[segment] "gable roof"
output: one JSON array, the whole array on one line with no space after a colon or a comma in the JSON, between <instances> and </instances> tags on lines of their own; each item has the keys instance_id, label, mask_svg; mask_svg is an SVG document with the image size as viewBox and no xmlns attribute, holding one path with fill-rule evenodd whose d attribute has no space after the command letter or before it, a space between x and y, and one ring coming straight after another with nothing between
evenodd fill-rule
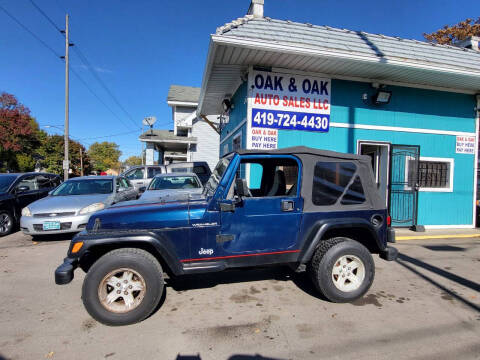
<instances>
[{"instance_id":1,"label":"gable roof","mask_svg":"<svg viewBox=\"0 0 480 360\"><path fill-rule=\"evenodd\" d=\"M197 113L207 115L221 112L221 100L234 93L245 77L250 65L270 68L274 71L292 70L316 74L336 79L344 79L393 85L416 87L471 94L480 93L480 52L474 50L445 45L438 45L416 40L410 40L378 34L369 33L268 18L255 18L251 15L247 15L218 28L212 36L202 86Z\"/></svg>"},{"instance_id":2,"label":"gable roof","mask_svg":"<svg viewBox=\"0 0 480 360\"><path fill-rule=\"evenodd\" d=\"M181 102L192 103L192 105L198 104L200 93L201 88L195 87L175 85L171 85L168 92L167 101L168 103L173 102Z\"/></svg>"}]
</instances>

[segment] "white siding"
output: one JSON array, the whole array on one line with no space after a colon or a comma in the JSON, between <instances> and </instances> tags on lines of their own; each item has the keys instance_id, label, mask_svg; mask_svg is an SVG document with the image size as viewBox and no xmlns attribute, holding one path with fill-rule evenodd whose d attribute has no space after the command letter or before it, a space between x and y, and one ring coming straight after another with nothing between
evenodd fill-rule
<instances>
[{"instance_id":1,"label":"white siding","mask_svg":"<svg viewBox=\"0 0 480 360\"><path fill-rule=\"evenodd\" d=\"M219 159L219 136L217 132L208 125L205 121L197 119L194 123L192 129L192 136L197 138L196 151L191 151L191 157L192 161L206 161L209 165L211 170L213 171ZM210 121L214 121L215 117L208 117Z\"/></svg>"}]
</instances>

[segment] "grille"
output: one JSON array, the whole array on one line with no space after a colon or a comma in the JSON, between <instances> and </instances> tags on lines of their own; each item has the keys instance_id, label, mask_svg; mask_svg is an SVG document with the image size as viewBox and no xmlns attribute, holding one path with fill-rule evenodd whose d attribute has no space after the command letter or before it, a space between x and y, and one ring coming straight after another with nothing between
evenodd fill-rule
<instances>
[{"instance_id":1,"label":"grille","mask_svg":"<svg viewBox=\"0 0 480 360\"><path fill-rule=\"evenodd\" d=\"M67 230L71 228L72 224L71 222L64 222L60 224L60 230ZM46 231L44 232L53 231L59 231L57 230L43 230L43 225L41 224L34 224L33 226L35 231Z\"/></svg>"},{"instance_id":2,"label":"grille","mask_svg":"<svg viewBox=\"0 0 480 360\"><path fill-rule=\"evenodd\" d=\"M75 212L60 212L56 213L41 213L33 214L34 217L55 217L70 216L75 215Z\"/></svg>"}]
</instances>

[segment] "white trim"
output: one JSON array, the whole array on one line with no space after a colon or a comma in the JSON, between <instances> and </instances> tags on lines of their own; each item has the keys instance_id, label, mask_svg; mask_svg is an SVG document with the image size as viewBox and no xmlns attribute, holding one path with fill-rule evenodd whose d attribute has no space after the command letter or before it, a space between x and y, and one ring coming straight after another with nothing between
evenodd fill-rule
<instances>
[{"instance_id":1,"label":"white trim","mask_svg":"<svg viewBox=\"0 0 480 360\"><path fill-rule=\"evenodd\" d=\"M363 129L374 130L393 131L402 132L421 133L430 134L449 135L456 136L475 136L475 133L471 132L464 132L444 130L440 130L419 128L396 127L392 126L367 125L365 124L355 124L334 122L330 122L330 127L347 128Z\"/></svg>"},{"instance_id":2,"label":"white trim","mask_svg":"<svg viewBox=\"0 0 480 360\"><path fill-rule=\"evenodd\" d=\"M188 144L197 144L197 140L184 141L182 140L166 140L148 139L138 139L141 141L148 143L171 143Z\"/></svg>"},{"instance_id":3,"label":"white trim","mask_svg":"<svg viewBox=\"0 0 480 360\"><path fill-rule=\"evenodd\" d=\"M464 225L424 225L425 229L456 229L456 228L460 229L464 229L475 228L475 226L473 225L466 224Z\"/></svg>"},{"instance_id":4,"label":"white trim","mask_svg":"<svg viewBox=\"0 0 480 360\"><path fill-rule=\"evenodd\" d=\"M235 45L253 49L260 49L266 51L279 51L285 53L304 55L311 55L329 58L335 58L360 61L367 63L382 64L387 66L391 65L408 68L428 70L451 74L462 75L471 78L480 78L480 72L476 72L471 69L456 69L446 66L438 66L412 61L399 60L392 58L384 57L380 59L375 56L346 53L330 49L326 49L322 50L299 45L290 45L275 43L270 41L239 38L230 36L212 35L211 38L214 43L220 44Z\"/></svg>"},{"instance_id":5,"label":"white trim","mask_svg":"<svg viewBox=\"0 0 480 360\"><path fill-rule=\"evenodd\" d=\"M445 188L437 188L419 187L419 192L453 192L454 172L454 159L452 158L448 158L428 157L420 156L419 161L434 162L442 162L449 163L449 187ZM406 171L408 175L408 166L406 166Z\"/></svg>"},{"instance_id":6,"label":"white trim","mask_svg":"<svg viewBox=\"0 0 480 360\"><path fill-rule=\"evenodd\" d=\"M285 73L307 76L325 77L333 79L342 80L361 82L370 83L376 83L395 86L422 89L439 91L448 92L452 92L465 94L472 95L477 93L475 91L467 90L436 86L420 84L408 83L403 82L386 80L386 79L367 78L352 76L347 76L332 74L328 74L310 71L304 71L292 69L288 69L275 67L272 67L272 72Z\"/></svg>"},{"instance_id":7,"label":"white trim","mask_svg":"<svg viewBox=\"0 0 480 360\"><path fill-rule=\"evenodd\" d=\"M217 47L214 42L212 38L210 40L206 63L204 70L202 81L201 90L198 103L197 110L197 116L200 117L201 115L201 109L203 106L208 79L209 80Z\"/></svg>"},{"instance_id":8,"label":"white trim","mask_svg":"<svg viewBox=\"0 0 480 360\"><path fill-rule=\"evenodd\" d=\"M189 106L196 107L198 106L198 102L191 102L173 101L167 101L167 104L170 106Z\"/></svg>"},{"instance_id":9,"label":"white trim","mask_svg":"<svg viewBox=\"0 0 480 360\"><path fill-rule=\"evenodd\" d=\"M225 138L221 140L220 144L222 144L224 142L237 132L237 130L243 126L246 123L247 119L245 118L231 131L230 132Z\"/></svg>"},{"instance_id":10,"label":"white trim","mask_svg":"<svg viewBox=\"0 0 480 360\"><path fill-rule=\"evenodd\" d=\"M477 173L478 169L478 137L479 133L480 113L480 94L476 94L477 104L477 112L475 121L476 131L476 136L474 162L474 186L473 203L473 207L472 211L473 215L472 222L472 226L475 227L476 223L476 215L477 209L476 205L477 195L478 177Z\"/></svg>"}]
</instances>

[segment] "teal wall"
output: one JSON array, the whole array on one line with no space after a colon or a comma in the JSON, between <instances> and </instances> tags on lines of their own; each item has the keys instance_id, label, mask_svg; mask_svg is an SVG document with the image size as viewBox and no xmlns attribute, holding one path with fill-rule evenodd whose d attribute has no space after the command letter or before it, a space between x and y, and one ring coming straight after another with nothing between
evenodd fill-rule
<instances>
[{"instance_id":1,"label":"teal wall","mask_svg":"<svg viewBox=\"0 0 480 360\"><path fill-rule=\"evenodd\" d=\"M390 131L330 127L329 133L287 130L279 130L278 148L301 145L342 152L357 153L357 140L385 141L393 144L420 145L420 156L431 157L454 158L453 192L419 192L418 211L418 225L470 225L473 221L472 216L474 177L474 155L455 154L456 136ZM362 94L367 93L370 97L376 91L367 83L339 80L333 79L332 83L331 96L331 122L338 123L371 125L440 130L468 132L475 133L475 118L474 109L476 102L474 95L470 95L393 86L388 86L386 90L391 90L393 95L390 104L378 106L362 102ZM239 88L234 97L235 108L230 115L230 121L222 133L222 140L247 116L247 105L245 100L247 95L247 86L244 82ZM242 141L245 148L246 125L239 130L243 132ZM229 143L229 151L232 150L232 136L224 143ZM224 152L222 143L220 151Z\"/></svg>"},{"instance_id":2,"label":"teal wall","mask_svg":"<svg viewBox=\"0 0 480 360\"><path fill-rule=\"evenodd\" d=\"M224 149L226 143L228 146L228 152L232 151L233 146L232 145L233 138L241 131L242 133L242 148L245 148L246 144L246 125L234 132L233 131L247 116L247 82L244 82L237 90L232 98L232 101L235 107L230 111L229 118L229 122L222 131L221 136L221 141L228 137L220 146L220 156L222 156L226 153Z\"/></svg>"}]
</instances>

